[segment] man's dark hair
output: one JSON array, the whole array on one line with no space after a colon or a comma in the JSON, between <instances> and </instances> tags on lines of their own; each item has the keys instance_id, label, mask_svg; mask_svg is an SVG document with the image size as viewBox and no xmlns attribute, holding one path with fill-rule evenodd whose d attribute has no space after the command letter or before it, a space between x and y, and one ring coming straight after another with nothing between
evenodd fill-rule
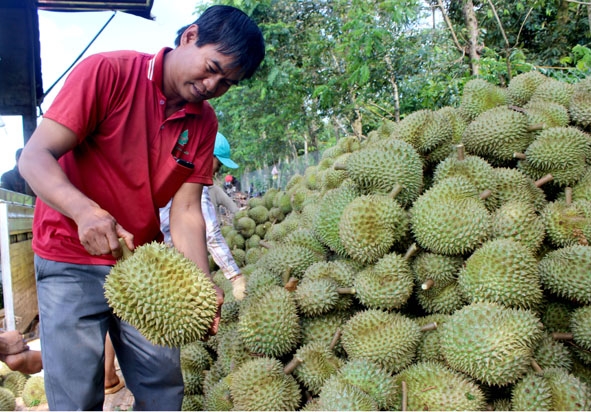
<instances>
[{"instance_id":1,"label":"man's dark hair","mask_svg":"<svg viewBox=\"0 0 591 412\"><path fill-rule=\"evenodd\" d=\"M243 73L243 78L247 79L253 76L265 56L265 46L263 36L260 29L252 19L242 11L232 6L215 5L206 9L194 23L198 26L198 35L196 46L199 47L210 44L216 44L218 52L235 57L235 67L240 67ZM174 45L178 47L182 35L189 25L177 30L177 37Z\"/></svg>"}]
</instances>

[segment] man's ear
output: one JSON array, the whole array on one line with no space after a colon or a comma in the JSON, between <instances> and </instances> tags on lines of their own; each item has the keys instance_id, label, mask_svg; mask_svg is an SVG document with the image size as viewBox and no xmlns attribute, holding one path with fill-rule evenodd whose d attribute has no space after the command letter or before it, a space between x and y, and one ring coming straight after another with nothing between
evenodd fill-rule
<instances>
[{"instance_id":1,"label":"man's ear","mask_svg":"<svg viewBox=\"0 0 591 412\"><path fill-rule=\"evenodd\" d=\"M181 45L189 44L193 44L196 43L198 35L198 26L195 24L191 24L186 28L181 37L180 42Z\"/></svg>"}]
</instances>

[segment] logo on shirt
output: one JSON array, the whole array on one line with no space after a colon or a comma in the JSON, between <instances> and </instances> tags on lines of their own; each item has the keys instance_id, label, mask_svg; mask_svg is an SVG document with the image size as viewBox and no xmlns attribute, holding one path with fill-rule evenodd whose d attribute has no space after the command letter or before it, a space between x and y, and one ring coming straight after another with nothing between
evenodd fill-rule
<instances>
[{"instance_id":1,"label":"logo on shirt","mask_svg":"<svg viewBox=\"0 0 591 412\"><path fill-rule=\"evenodd\" d=\"M178 140L177 141L178 144L184 146L188 143L189 137L188 130L184 130L179 136Z\"/></svg>"},{"instance_id":2,"label":"logo on shirt","mask_svg":"<svg viewBox=\"0 0 591 412\"><path fill-rule=\"evenodd\" d=\"M184 150L184 149L187 144L189 139L189 135L188 130L184 130L179 136L172 154L175 158L180 158L182 154L189 154L188 151Z\"/></svg>"}]
</instances>

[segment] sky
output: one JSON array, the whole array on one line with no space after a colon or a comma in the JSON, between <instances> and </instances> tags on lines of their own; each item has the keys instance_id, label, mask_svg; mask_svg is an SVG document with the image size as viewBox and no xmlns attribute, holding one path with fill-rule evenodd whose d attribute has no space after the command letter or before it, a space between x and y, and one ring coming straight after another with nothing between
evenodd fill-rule
<instances>
[{"instance_id":1,"label":"sky","mask_svg":"<svg viewBox=\"0 0 591 412\"><path fill-rule=\"evenodd\" d=\"M177 29L193 22L197 17L194 13L195 7L201 0L154 0L152 11L153 21L125 13L117 12L112 20L85 53L83 57L99 52L126 49L154 53L166 46L173 47ZM68 68L88 45L113 14L113 11L97 12L56 12L39 10L39 23L43 87L46 92ZM21 116L3 116L0 112L0 174L15 167L15 151L24 145ZM45 98L41 106L43 111L47 110L67 76L63 77Z\"/></svg>"}]
</instances>

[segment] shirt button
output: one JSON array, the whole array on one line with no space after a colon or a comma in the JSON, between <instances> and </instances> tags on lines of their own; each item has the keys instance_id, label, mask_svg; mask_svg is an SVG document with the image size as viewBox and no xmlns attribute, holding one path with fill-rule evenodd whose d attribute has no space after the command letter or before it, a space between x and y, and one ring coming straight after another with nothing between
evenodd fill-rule
<instances>
[{"instance_id":1,"label":"shirt button","mask_svg":"<svg viewBox=\"0 0 591 412\"><path fill-rule=\"evenodd\" d=\"M161 105L165 104L165 101L164 100L160 100L159 104L160 102L160 106Z\"/></svg>"},{"instance_id":2,"label":"shirt button","mask_svg":"<svg viewBox=\"0 0 591 412\"><path fill-rule=\"evenodd\" d=\"M165 127L163 124L160 129L163 130Z\"/></svg>"}]
</instances>

